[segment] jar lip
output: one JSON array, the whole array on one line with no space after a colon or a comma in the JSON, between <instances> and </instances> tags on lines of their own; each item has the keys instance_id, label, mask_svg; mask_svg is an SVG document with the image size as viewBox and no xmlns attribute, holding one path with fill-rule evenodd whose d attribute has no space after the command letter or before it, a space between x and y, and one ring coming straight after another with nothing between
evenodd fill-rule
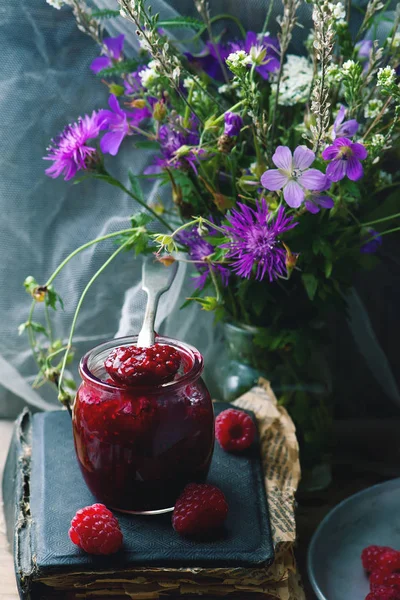
<instances>
[{"instance_id":1,"label":"jar lip","mask_svg":"<svg viewBox=\"0 0 400 600\"><path fill-rule=\"evenodd\" d=\"M164 391L171 391L185 384L195 381L201 376L204 366L204 359L200 352L193 346L182 341L167 337L157 335L154 342L173 346L191 361L191 365L188 371L177 379L169 382L157 385L135 385L125 389L133 389L139 392L154 393L159 393ZM138 335L114 338L96 346L87 352L81 359L79 365L79 373L84 381L88 381L105 390L112 391L123 389L122 386L104 381L92 373L89 367L89 361L97 355L106 350L110 351L116 347L136 344Z\"/></svg>"}]
</instances>

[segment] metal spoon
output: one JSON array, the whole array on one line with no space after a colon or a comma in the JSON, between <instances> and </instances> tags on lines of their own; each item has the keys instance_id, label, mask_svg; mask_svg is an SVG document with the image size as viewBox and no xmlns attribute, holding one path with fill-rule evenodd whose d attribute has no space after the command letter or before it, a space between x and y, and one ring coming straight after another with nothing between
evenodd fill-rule
<instances>
[{"instance_id":1,"label":"metal spoon","mask_svg":"<svg viewBox=\"0 0 400 600\"><path fill-rule=\"evenodd\" d=\"M137 344L138 347L149 347L155 344L155 335L154 326L157 308L160 297L163 293L169 289L175 277L178 266L178 261L167 267L152 256L144 259L142 271L142 288L147 294L147 304L142 327L138 337Z\"/></svg>"}]
</instances>

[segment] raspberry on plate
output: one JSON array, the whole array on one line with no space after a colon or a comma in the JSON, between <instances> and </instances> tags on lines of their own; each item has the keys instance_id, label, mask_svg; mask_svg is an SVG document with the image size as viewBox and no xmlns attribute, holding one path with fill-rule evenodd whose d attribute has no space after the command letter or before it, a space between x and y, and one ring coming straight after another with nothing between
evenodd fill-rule
<instances>
[{"instance_id":1,"label":"raspberry on plate","mask_svg":"<svg viewBox=\"0 0 400 600\"><path fill-rule=\"evenodd\" d=\"M122 545L123 537L118 521L111 511L102 504L97 504L79 509L71 522L71 526L69 530L69 536L72 542L89 554L106 555L114 553L118 551Z\"/></svg>"},{"instance_id":2,"label":"raspberry on plate","mask_svg":"<svg viewBox=\"0 0 400 600\"><path fill-rule=\"evenodd\" d=\"M387 550L390 550L390 548L383 546L372 545L363 549L361 556L362 564L364 568L367 572L371 572L379 566L377 562L380 555Z\"/></svg>"},{"instance_id":3,"label":"raspberry on plate","mask_svg":"<svg viewBox=\"0 0 400 600\"><path fill-rule=\"evenodd\" d=\"M393 588L384 586L377 587L366 596L365 600L400 600L400 596L397 591Z\"/></svg>"},{"instance_id":4,"label":"raspberry on plate","mask_svg":"<svg viewBox=\"0 0 400 600\"><path fill-rule=\"evenodd\" d=\"M242 451L248 448L254 440L256 433L256 427L251 417L241 410L233 409L227 409L219 414L216 418L215 423L215 432L217 440L223 449L227 451Z\"/></svg>"},{"instance_id":5,"label":"raspberry on plate","mask_svg":"<svg viewBox=\"0 0 400 600\"><path fill-rule=\"evenodd\" d=\"M181 495L176 502L172 518L172 523L175 530L182 535L206 535L221 527L226 519L228 511L228 505L225 497L222 491L213 485L207 484L197 484L193 483L186 486Z\"/></svg>"},{"instance_id":6,"label":"raspberry on plate","mask_svg":"<svg viewBox=\"0 0 400 600\"><path fill-rule=\"evenodd\" d=\"M178 371L181 363L181 356L172 346L160 344L154 344L153 346L145 348L134 346L123 346L113 349L105 361L104 365L107 372L115 382L125 385L158 385L172 380Z\"/></svg>"},{"instance_id":7,"label":"raspberry on plate","mask_svg":"<svg viewBox=\"0 0 400 600\"><path fill-rule=\"evenodd\" d=\"M376 561L378 568L381 568L387 571L392 572L400 570L400 552L390 548L387 548L380 554Z\"/></svg>"}]
</instances>

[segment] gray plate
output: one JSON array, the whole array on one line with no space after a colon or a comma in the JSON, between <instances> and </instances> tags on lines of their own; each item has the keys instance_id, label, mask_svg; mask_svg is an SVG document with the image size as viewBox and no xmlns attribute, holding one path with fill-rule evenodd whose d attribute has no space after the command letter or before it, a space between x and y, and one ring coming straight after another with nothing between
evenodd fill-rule
<instances>
[{"instance_id":1,"label":"gray plate","mask_svg":"<svg viewBox=\"0 0 400 600\"><path fill-rule=\"evenodd\" d=\"M360 558L362 549L370 544L386 545L400 550L400 479L395 479L372 487L358 493L345 500L331 511L320 524L311 541L308 553L308 570L310 581L319 600L364 600L369 590L368 580L363 571Z\"/></svg>"}]
</instances>

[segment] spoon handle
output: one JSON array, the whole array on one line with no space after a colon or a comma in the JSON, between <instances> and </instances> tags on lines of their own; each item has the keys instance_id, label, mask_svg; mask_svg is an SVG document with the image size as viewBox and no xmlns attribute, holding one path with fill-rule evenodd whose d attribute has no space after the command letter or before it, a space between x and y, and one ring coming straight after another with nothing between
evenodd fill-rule
<instances>
[{"instance_id":1,"label":"spoon handle","mask_svg":"<svg viewBox=\"0 0 400 600\"><path fill-rule=\"evenodd\" d=\"M146 309L142 326L141 330L138 337L137 344L138 347L149 347L155 344L155 334L154 327L157 307L159 302L160 294L151 291L147 291L147 302Z\"/></svg>"}]
</instances>

